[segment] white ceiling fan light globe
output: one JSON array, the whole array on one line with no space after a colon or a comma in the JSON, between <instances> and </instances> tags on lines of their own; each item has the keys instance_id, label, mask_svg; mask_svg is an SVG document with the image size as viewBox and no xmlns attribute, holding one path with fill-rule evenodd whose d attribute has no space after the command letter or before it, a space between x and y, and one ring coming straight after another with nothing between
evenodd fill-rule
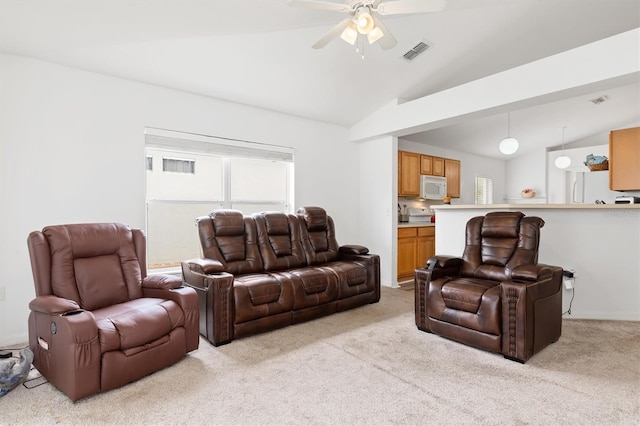
<instances>
[{"instance_id":1,"label":"white ceiling fan light globe","mask_svg":"<svg viewBox=\"0 0 640 426\"><path fill-rule=\"evenodd\" d=\"M356 17L357 29L360 34L367 34L374 28L375 24L372 17L369 12L369 9L366 7L360 7L357 12Z\"/></svg>"},{"instance_id":2,"label":"white ceiling fan light globe","mask_svg":"<svg viewBox=\"0 0 640 426\"><path fill-rule=\"evenodd\" d=\"M367 38L369 42L369 44L372 44L384 36L384 32L380 29L380 27L376 25L369 33L367 36Z\"/></svg>"},{"instance_id":3,"label":"white ceiling fan light globe","mask_svg":"<svg viewBox=\"0 0 640 426\"><path fill-rule=\"evenodd\" d=\"M357 39L358 35L356 24L354 21L350 21L347 26L342 33L340 37L346 42L352 45L354 45Z\"/></svg>"},{"instance_id":4,"label":"white ceiling fan light globe","mask_svg":"<svg viewBox=\"0 0 640 426\"><path fill-rule=\"evenodd\" d=\"M519 146L518 140L512 137L507 137L500 142L499 147L500 152L506 155L510 155L515 153L518 150Z\"/></svg>"},{"instance_id":5,"label":"white ceiling fan light globe","mask_svg":"<svg viewBox=\"0 0 640 426\"><path fill-rule=\"evenodd\" d=\"M571 159L567 156L563 155L555 159L555 166L560 169L564 169L568 168L571 164Z\"/></svg>"}]
</instances>

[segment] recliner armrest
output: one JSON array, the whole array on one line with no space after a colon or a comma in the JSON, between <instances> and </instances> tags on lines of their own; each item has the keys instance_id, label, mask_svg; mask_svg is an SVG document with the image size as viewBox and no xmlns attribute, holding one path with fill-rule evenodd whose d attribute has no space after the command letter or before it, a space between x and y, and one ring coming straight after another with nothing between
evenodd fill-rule
<instances>
[{"instance_id":1,"label":"recliner armrest","mask_svg":"<svg viewBox=\"0 0 640 426\"><path fill-rule=\"evenodd\" d=\"M511 276L512 281L519 281L532 282L550 278L553 273L552 267L542 264L527 264L525 265L520 265L513 269Z\"/></svg>"},{"instance_id":2,"label":"recliner armrest","mask_svg":"<svg viewBox=\"0 0 640 426\"><path fill-rule=\"evenodd\" d=\"M60 315L72 311L76 311L80 309L80 307L75 301L51 295L44 296L39 296L35 298L28 304L31 311L37 312L50 315Z\"/></svg>"},{"instance_id":3,"label":"recliner armrest","mask_svg":"<svg viewBox=\"0 0 640 426\"><path fill-rule=\"evenodd\" d=\"M142 282L142 287L150 289L162 289L167 290L182 287L182 281L180 277L172 275L166 274L156 274L145 277Z\"/></svg>"}]
</instances>

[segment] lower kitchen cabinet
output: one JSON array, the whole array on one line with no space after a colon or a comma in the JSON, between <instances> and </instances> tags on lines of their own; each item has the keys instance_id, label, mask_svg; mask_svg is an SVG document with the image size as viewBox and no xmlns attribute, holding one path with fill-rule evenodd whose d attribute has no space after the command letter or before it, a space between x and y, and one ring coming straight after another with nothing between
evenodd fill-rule
<instances>
[{"instance_id":1,"label":"lower kitchen cabinet","mask_svg":"<svg viewBox=\"0 0 640 426\"><path fill-rule=\"evenodd\" d=\"M425 266L426 260L435 254L435 227L431 226L424 227L410 227L398 228L397 261L397 274L399 282L413 279L415 268Z\"/></svg>"}]
</instances>

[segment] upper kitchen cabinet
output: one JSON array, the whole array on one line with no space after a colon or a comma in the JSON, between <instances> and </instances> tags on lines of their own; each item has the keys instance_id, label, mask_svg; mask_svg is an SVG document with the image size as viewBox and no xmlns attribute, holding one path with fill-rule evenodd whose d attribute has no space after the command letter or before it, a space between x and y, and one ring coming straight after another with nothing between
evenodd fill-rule
<instances>
[{"instance_id":1,"label":"upper kitchen cabinet","mask_svg":"<svg viewBox=\"0 0 640 426\"><path fill-rule=\"evenodd\" d=\"M420 173L421 175L440 176L445 176L445 164L444 166L445 159L440 157L436 157L427 155L421 155L421 162Z\"/></svg>"},{"instance_id":2,"label":"upper kitchen cabinet","mask_svg":"<svg viewBox=\"0 0 640 426\"><path fill-rule=\"evenodd\" d=\"M420 174L423 175L432 175L433 171L433 157L431 156L425 155L421 155L420 158Z\"/></svg>"},{"instance_id":3,"label":"upper kitchen cabinet","mask_svg":"<svg viewBox=\"0 0 640 426\"><path fill-rule=\"evenodd\" d=\"M403 151L398 151L398 196L418 197L420 194L420 182L421 154Z\"/></svg>"},{"instance_id":4,"label":"upper kitchen cabinet","mask_svg":"<svg viewBox=\"0 0 640 426\"><path fill-rule=\"evenodd\" d=\"M640 127L611 131L609 143L609 185L610 189L615 191L640 190Z\"/></svg>"},{"instance_id":5,"label":"upper kitchen cabinet","mask_svg":"<svg viewBox=\"0 0 640 426\"><path fill-rule=\"evenodd\" d=\"M445 176L445 159L438 157L432 157L432 175L435 176Z\"/></svg>"},{"instance_id":6,"label":"upper kitchen cabinet","mask_svg":"<svg viewBox=\"0 0 640 426\"><path fill-rule=\"evenodd\" d=\"M447 181L447 196L454 198L460 198L460 184L461 162L458 160L444 159L444 175Z\"/></svg>"}]
</instances>

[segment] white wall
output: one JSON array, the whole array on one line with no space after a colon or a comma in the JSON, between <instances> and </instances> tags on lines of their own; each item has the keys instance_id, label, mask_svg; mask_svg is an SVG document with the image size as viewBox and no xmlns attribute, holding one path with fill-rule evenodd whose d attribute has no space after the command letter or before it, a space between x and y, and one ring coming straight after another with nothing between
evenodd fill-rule
<instances>
[{"instance_id":1,"label":"white wall","mask_svg":"<svg viewBox=\"0 0 640 426\"><path fill-rule=\"evenodd\" d=\"M359 238L361 244L367 246L371 253L379 254L381 265L381 284L388 286L397 286L396 246L397 234L397 217L395 208L397 191L397 139L393 137L382 137L374 140L359 143L360 166L359 185L360 183L358 220L360 224L361 234Z\"/></svg>"},{"instance_id":2,"label":"white wall","mask_svg":"<svg viewBox=\"0 0 640 426\"><path fill-rule=\"evenodd\" d=\"M495 203L516 203L538 201L545 202L546 192L546 152L543 148L527 154L512 158L506 161L506 174L507 178L505 182L506 190L504 197L499 199L494 198ZM524 200L521 196L521 191L526 188L531 188L536 192L534 200Z\"/></svg>"},{"instance_id":3,"label":"white wall","mask_svg":"<svg viewBox=\"0 0 640 426\"><path fill-rule=\"evenodd\" d=\"M119 221L141 228L145 227L144 198L145 194L144 127L162 128L292 147L295 151L295 202L296 206L315 205L324 207L335 220L339 242L358 243L358 196L359 187L358 145L349 141L347 129L246 106L91 73L23 57L0 55L0 232L3 240L0 249L0 285L6 291L6 300L0 302L0 345L27 342L28 303L35 295L26 242L28 233L51 224L86 222Z\"/></svg>"}]
</instances>

